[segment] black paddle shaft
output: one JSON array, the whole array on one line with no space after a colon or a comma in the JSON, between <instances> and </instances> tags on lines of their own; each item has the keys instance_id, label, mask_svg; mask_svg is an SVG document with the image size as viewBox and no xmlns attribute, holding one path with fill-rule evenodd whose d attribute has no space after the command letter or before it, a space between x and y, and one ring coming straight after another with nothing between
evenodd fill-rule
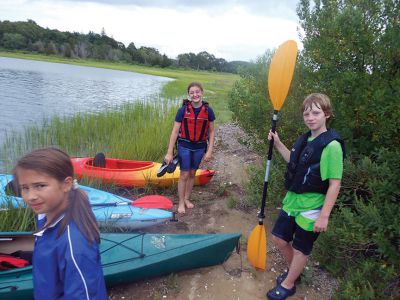
<instances>
[{"instance_id":1,"label":"black paddle shaft","mask_svg":"<svg viewBox=\"0 0 400 300\"><path fill-rule=\"evenodd\" d=\"M258 216L259 220L259 225L263 225L263 219L265 218L265 214L264 214L266 202L268 186L268 180L270 171L271 159L272 161L273 147L274 142L273 138L269 141L269 145L268 154L266 168L262 197L261 208L260 212ZM278 112L279 111L275 110L274 111L272 119L272 125L271 130L274 134L275 132L276 126L278 119Z\"/></svg>"}]
</instances>

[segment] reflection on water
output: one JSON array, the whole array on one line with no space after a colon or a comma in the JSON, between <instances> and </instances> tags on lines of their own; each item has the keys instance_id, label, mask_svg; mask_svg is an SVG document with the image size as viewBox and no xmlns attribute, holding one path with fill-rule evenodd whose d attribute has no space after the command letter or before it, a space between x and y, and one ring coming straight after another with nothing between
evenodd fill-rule
<instances>
[{"instance_id":1,"label":"reflection on water","mask_svg":"<svg viewBox=\"0 0 400 300\"><path fill-rule=\"evenodd\" d=\"M94 112L115 107L127 102L132 102L139 99L148 99L153 96L158 99L157 95L163 85L173 79L136 73L62 64L0 57L0 147L2 143L6 132L19 131L24 127L37 123L41 123L43 119L56 115L71 115L77 112Z\"/></svg>"}]
</instances>

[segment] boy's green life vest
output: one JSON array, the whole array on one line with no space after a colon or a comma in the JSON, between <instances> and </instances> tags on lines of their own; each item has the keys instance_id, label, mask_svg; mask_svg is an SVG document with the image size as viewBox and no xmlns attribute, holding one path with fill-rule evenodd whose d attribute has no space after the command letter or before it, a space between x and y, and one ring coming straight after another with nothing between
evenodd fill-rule
<instances>
[{"instance_id":1,"label":"boy's green life vest","mask_svg":"<svg viewBox=\"0 0 400 300\"><path fill-rule=\"evenodd\" d=\"M345 151L344 142L338 133L332 129L328 129L326 132L322 133L312 141L308 141L308 139L311 135L311 131L308 132L300 136L295 143L291 151L289 163L287 165L285 176L285 186L287 190L300 194L312 192L317 193L326 194L329 186L329 180L322 181L320 171L320 162L323 149L330 143L335 140L341 144L344 159L345 155Z\"/></svg>"}]
</instances>

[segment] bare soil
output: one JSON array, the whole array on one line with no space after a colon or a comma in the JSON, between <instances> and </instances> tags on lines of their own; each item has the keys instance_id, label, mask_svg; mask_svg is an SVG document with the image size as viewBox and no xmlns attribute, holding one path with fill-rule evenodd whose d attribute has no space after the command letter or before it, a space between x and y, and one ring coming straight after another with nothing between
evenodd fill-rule
<instances>
[{"instance_id":1,"label":"bare soil","mask_svg":"<svg viewBox=\"0 0 400 300\"><path fill-rule=\"evenodd\" d=\"M192 209L187 209L185 215L177 215L179 222L170 222L164 225L148 228L148 232L179 233L209 233L238 232L242 234L240 252L234 252L224 264L216 266L186 271L171 275L142 281L109 289L109 299L164 299L191 300L198 299L251 300L266 299L265 295L267 291L275 286L276 277L285 270L285 265L282 258L276 248L272 245L270 231L273 225L271 215L277 214L278 209L268 213L264 222L267 233L267 268L265 272L255 270L247 260L246 252L247 238L257 223L257 209L244 208L239 204L246 196L245 185L248 180L246 169L249 164L262 164L263 160L254 152L247 147L249 141L246 135L240 127L234 124L223 124L217 129L214 156L213 160L200 167L218 170L210 184L203 187L194 187L191 199L196 206ZM337 282L326 273L318 267L318 263L311 258L303 277L301 284L297 286L297 293L289 299L323 300L331 298L332 290L337 286ZM176 203L178 202L176 192L171 191L169 197Z\"/></svg>"}]
</instances>

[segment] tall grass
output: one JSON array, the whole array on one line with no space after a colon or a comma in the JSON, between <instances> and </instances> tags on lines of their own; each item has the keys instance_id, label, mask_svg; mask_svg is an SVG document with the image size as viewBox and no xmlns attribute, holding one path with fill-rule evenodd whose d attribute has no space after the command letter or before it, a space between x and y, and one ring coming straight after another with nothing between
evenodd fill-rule
<instances>
[{"instance_id":1,"label":"tall grass","mask_svg":"<svg viewBox=\"0 0 400 300\"><path fill-rule=\"evenodd\" d=\"M6 172L10 169L18 157L33 149L50 146L55 146L65 150L72 156L93 156L98 152L103 152L106 156L126 159L160 161L166 152L170 134L177 106L177 101L158 101L151 103L140 101L125 105L118 109L106 111L94 114L87 114L79 113L72 117L55 117L50 120L45 120L42 125L35 125L26 129L21 133L8 135L2 149L2 153L6 162Z\"/></svg>"},{"instance_id":2,"label":"tall grass","mask_svg":"<svg viewBox=\"0 0 400 300\"><path fill-rule=\"evenodd\" d=\"M30 231L34 230L34 215L33 211L22 206L15 208L12 203L11 198L8 199L7 195L4 203L0 208L0 232L7 231Z\"/></svg>"}]
</instances>

